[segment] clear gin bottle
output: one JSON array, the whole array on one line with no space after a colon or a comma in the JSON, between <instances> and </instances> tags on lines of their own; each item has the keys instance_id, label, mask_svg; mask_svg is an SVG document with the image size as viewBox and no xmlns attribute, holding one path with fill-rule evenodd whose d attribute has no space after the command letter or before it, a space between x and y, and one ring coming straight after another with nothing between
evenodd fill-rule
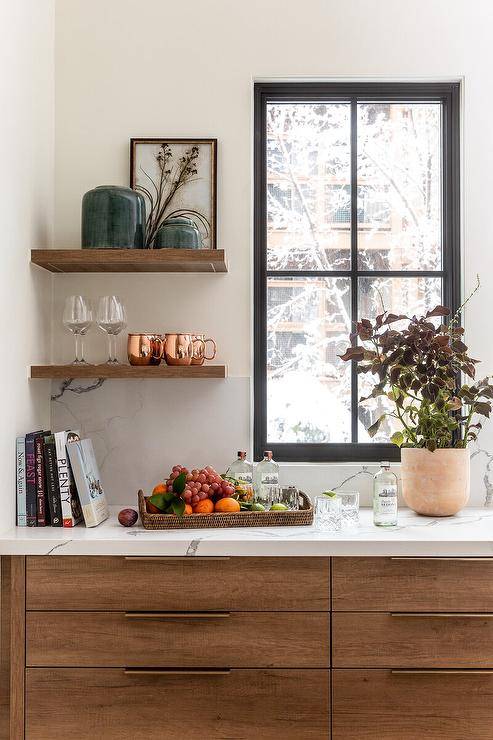
<instances>
[{"instance_id":1,"label":"clear gin bottle","mask_svg":"<svg viewBox=\"0 0 493 740\"><path fill-rule=\"evenodd\" d=\"M384 527L397 525L398 513L398 488L397 477L390 469L390 463L386 461L380 463L380 471L374 476L373 493L373 503L374 525Z\"/></svg>"}]
</instances>

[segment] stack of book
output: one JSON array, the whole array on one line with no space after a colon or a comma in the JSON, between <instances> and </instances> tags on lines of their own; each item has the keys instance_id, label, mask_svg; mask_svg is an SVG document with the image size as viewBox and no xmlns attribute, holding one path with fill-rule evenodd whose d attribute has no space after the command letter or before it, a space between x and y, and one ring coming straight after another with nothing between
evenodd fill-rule
<instances>
[{"instance_id":1,"label":"stack of book","mask_svg":"<svg viewBox=\"0 0 493 740\"><path fill-rule=\"evenodd\" d=\"M92 444L91 439L81 439L78 431L64 431L53 433L40 430L16 438L17 498L17 525L31 527L41 526L72 527L84 521L87 527L95 526L105 520L109 514L106 498L101 482Z\"/></svg>"}]
</instances>

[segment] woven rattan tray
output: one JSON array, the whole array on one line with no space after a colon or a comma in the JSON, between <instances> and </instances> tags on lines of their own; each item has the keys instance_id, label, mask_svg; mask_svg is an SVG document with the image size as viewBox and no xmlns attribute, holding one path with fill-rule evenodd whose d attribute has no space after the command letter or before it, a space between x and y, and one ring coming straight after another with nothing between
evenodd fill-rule
<instances>
[{"instance_id":1,"label":"woven rattan tray","mask_svg":"<svg viewBox=\"0 0 493 740\"><path fill-rule=\"evenodd\" d=\"M304 526L311 525L313 521L313 508L307 495L300 491L300 509L296 511L276 511L256 512L246 511L233 513L192 514L179 517L173 514L153 514L146 511L144 494L142 490L138 491L138 502L141 521L144 528L153 530L240 527L289 526Z\"/></svg>"}]
</instances>

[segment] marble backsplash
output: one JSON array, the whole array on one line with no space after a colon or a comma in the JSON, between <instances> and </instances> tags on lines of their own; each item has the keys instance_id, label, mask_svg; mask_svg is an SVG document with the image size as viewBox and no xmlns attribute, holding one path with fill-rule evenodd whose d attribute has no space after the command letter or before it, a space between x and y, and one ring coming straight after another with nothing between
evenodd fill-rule
<instances>
[{"instance_id":1,"label":"marble backsplash","mask_svg":"<svg viewBox=\"0 0 493 740\"><path fill-rule=\"evenodd\" d=\"M250 449L250 424L251 406L249 378L232 377L224 381L210 380L193 381L187 380L129 380L59 383L52 383L52 429L80 429L83 434L92 438L103 481L110 503L116 505L132 503L139 488L149 491L177 462L191 467L211 464L221 472L233 459L237 449ZM295 485L312 496L328 488L341 488L360 491L362 505L369 505L373 475L379 467L374 464L362 465L332 464L283 464L281 468L281 483ZM493 451L493 430L487 426L480 437L480 445L472 448L472 470L471 505L481 506L493 500ZM396 464L395 473L400 474Z\"/></svg>"}]
</instances>

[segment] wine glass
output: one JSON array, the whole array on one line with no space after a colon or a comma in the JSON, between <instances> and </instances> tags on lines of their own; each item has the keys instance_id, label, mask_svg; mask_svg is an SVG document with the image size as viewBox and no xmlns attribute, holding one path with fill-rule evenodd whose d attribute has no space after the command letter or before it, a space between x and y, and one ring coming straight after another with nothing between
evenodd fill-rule
<instances>
[{"instance_id":1,"label":"wine glass","mask_svg":"<svg viewBox=\"0 0 493 740\"><path fill-rule=\"evenodd\" d=\"M83 347L83 338L92 324L93 318L90 302L85 297L78 295L66 297L63 315L63 325L73 333L75 340L75 358L72 364L87 364L83 356L84 352Z\"/></svg>"},{"instance_id":2,"label":"wine glass","mask_svg":"<svg viewBox=\"0 0 493 740\"><path fill-rule=\"evenodd\" d=\"M126 326L126 313L124 307L118 297L114 296L104 296L99 299L96 320L99 328L106 332L108 336L108 357L107 364L118 364L118 360L116 356L116 337Z\"/></svg>"}]
</instances>

